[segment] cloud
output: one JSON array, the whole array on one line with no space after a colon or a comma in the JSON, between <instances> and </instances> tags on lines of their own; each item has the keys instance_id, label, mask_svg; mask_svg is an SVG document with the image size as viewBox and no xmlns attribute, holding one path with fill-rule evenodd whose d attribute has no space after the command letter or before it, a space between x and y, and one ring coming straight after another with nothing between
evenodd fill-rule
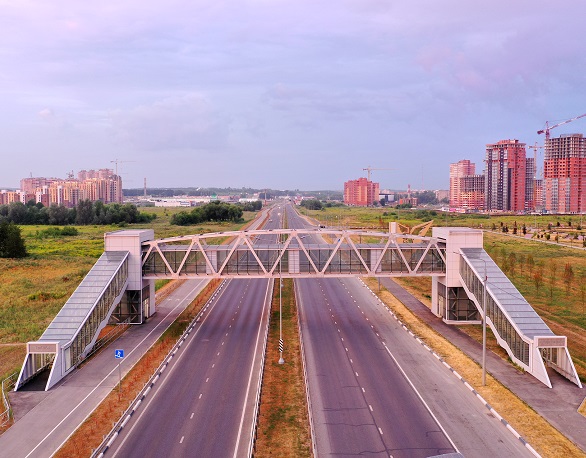
<instances>
[{"instance_id":1,"label":"cloud","mask_svg":"<svg viewBox=\"0 0 586 458\"><path fill-rule=\"evenodd\" d=\"M133 109L116 111L111 114L112 123L116 137L123 142L127 142L139 149L160 151L183 150L216 149L226 145L229 133L229 122L212 107L210 101L201 94L192 93L184 95L166 98L155 102L149 105L142 105Z\"/></svg>"},{"instance_id":2,"label":"cloud","mask_svg":"<svg viewBox=\"0 0 586 458\"><path fill-rule=\"evenodd\" d=\"M38 115L43 119L49 119L54 117L55 116L54 112L50 109L48 108L44 108L38 112Z\"/></svg>"}]
</instances>

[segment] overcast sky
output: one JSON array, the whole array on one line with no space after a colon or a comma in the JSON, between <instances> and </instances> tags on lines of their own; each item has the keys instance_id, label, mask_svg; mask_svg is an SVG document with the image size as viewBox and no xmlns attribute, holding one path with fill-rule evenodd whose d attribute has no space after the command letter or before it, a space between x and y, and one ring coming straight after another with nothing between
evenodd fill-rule
<instances>
[{"instance_id":1,"label":"overcast sky","mask_svg":"<svg viewBox=\"0 0 586 458\"><path fill-rule=\"evenodd\" d=\"M114 167L113 160L128 161L118 164L126 188L141 188L145 176L150 187L195 186L269 187L283 189L342 189L344 181L366 175L365 166L395 169L371 173L383 188L448 189L449 163L466 158L475 161L480 173L486 144L510 138L543 144L543 137L535 133L546 124L585 113L586 54L584 28L586 5L583 0L554 1L500 0L481 2L466 0L226 0L115 0L0 0L0 187L18 187L20 179L30 175L64 177L68 171ZM586 131L585 118L552 131L552 135Z\"/></svg>"}]
</instances>

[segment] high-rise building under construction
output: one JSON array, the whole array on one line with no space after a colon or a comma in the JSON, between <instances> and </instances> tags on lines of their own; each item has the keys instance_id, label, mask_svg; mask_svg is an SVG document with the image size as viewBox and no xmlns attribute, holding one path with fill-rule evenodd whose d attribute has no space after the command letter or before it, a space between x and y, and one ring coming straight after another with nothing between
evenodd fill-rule
<instances>
[{"instance_id":1,"label":"high-rise building under construction","mask_svg":"<svg viewBox=\"0 0 586 458\"><path fill-rule=\"evenodd\" d=\"M559 137L546 139L544 161L544 175L545 207L547 211L558 213L580 213L586 211L586 138L581 134L566 134Z\"/></svg>"}]
</instances>

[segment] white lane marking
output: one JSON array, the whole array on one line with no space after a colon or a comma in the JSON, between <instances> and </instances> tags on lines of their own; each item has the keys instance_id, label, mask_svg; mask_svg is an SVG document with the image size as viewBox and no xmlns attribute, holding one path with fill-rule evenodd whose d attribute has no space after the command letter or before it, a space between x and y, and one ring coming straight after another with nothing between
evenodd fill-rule
<instances>
[{"instance_id":1,"label":"white lane marking","mask_svg":"<svg viewBox=\"0 0 586 458\"><path fill-rule=\"evenodd\" d=\"M241 439L245 416L246 410L246 404L248 399L253 377L254 370L254 366L256 361L257 355L256 349L258 346L261 334L263 322L262 318L259 322L259 326L257 334L256 342L254 348L255 350L252 363L247 387L246 394L243 406L239 429L233 457L236 458L238 457L238 452L239 444ZM263 306L263 311L260 317L264 316L268 301L269 293L271 283L272 282L268 281Z\"/></svg>"},{"instance_id":2,"label":"white lane marking","mask_svg":"<svg viewBox=\"0 0 586 458\"><path fill-rule=\"evenodd\" d=\"M182 436L179 442L181 444L182 444L184 440L184 436Z\"/></svg>"},{"instance_id":3,"label":"white lane marking","mask_svg":"<svg viewBox=\"0 0 586 458\"><path fill-rule=\"evenodd\" d=\"M137 424L143 416L155 398L157 393L155 393L155 395L150 398L150 399L146 405L138 415L136 420L134 421L130 427L129 433L126 436L121 443L121 447L124 444L129 436L135 428ZM155 327L152 332L148 334L137 346L137 347L128 354L130 354L138 348L138 345L146 340L147 337L157 328ZM161 385L159 385L159 389L166 384L167 380L170 378L166 378L166 379L162 381ZM195 337L199 332L201 328L201 325L195 332L193 337ZM186 353L182 353L178 356L178 360L182 358ZM158 379L160 375L158 373L157 375L153 381L153 384ZM209 314L204 317L204 318L202 322L202 325L204 321L208 319L209 315ZM188 297L188 295L192 293L197 287L192 289L190 293L189 293L184 297ZM65 439L65 441L58 447L61 447L69 438L69 437ZM170 372L174 370L176 366L175 364L170 370ZM223 295L225 291L225 290L223 290L218 294ZM118 454L117 450L112 456L114 457ZM212 305L212 310L217 304L217 302ZM112 370L112 371L108 376L113 373L116 369L116 368ZM69 415L73 414L73 409L72 411ZM229 280L228 282L222 284L226 284L230 282ZM171 325L171 324L166 328L168 329ZM178 306L173 309L173 311L174 311ZM98 388L99 385L98 385L94 390ZM30 456L30 454L26 456ZM57 428L56 426L55 429Z\"/></svg>"},{"instance_id":4,"label":"white lane marking","mask_svg":"<svg viewBox=\"0 0 586 458\"><path fill-rule=\"evenodd\" d=\"M405 378L416 394L425 407L451 444L454 449L456 453L461 453L457 447L430 408L421 395L407 375L393 354L386 345L383 341L383 345L388 354L389 354Z\"/></svg>"},{"instance_id":5,"label":"white lane marking","mask_svg":"<svg viewBox=\"0 0 586 458\"><path fill-rule=\"evenodd\" d=\"M61 426L69 416L71 416L100 386L118 369L116 365L96 386L96 387L89 392L52 430L39 442L35 448L33 448L25 458L27 458L44 442L55 432L57 428ZM190 295L202 285L200 283L185 295L183 300L177 299L178 303L147 335L128 353L128 357L137 350L151 334L155 332L160 325L164 323L164 319L175 311L186 299ZM60 449L73 433L73 431L57 448L56 450ZM174 321L168 325L166 329L168 329L173 323ZM83 420L88 418L91 413Z\"/></svg>"}]
</instances>

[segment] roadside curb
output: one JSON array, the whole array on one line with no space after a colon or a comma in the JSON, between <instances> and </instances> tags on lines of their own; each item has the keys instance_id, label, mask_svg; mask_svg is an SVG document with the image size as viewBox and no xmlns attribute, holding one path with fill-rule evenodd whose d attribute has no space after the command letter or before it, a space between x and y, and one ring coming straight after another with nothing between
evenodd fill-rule
<instances>
[{"instance_id":1,"label":"roadside curb","mask_svg":"<svg viewBox=\"0 0 586 458\"><path fill-rule=\"evenodd\" d=\"M515 430L475 389L472 385L471 385L437 353L431 348L421 339L414 334L399 318L378 296L363 280L362 278L358 278L364 287L368 289L372 295L389 312L402 328L427 350L447 368L451 371L453 375L465 385L488 410L491 414L501 422L535 457L541 458L541 455Z\"/></svg>"}]
</instances>

